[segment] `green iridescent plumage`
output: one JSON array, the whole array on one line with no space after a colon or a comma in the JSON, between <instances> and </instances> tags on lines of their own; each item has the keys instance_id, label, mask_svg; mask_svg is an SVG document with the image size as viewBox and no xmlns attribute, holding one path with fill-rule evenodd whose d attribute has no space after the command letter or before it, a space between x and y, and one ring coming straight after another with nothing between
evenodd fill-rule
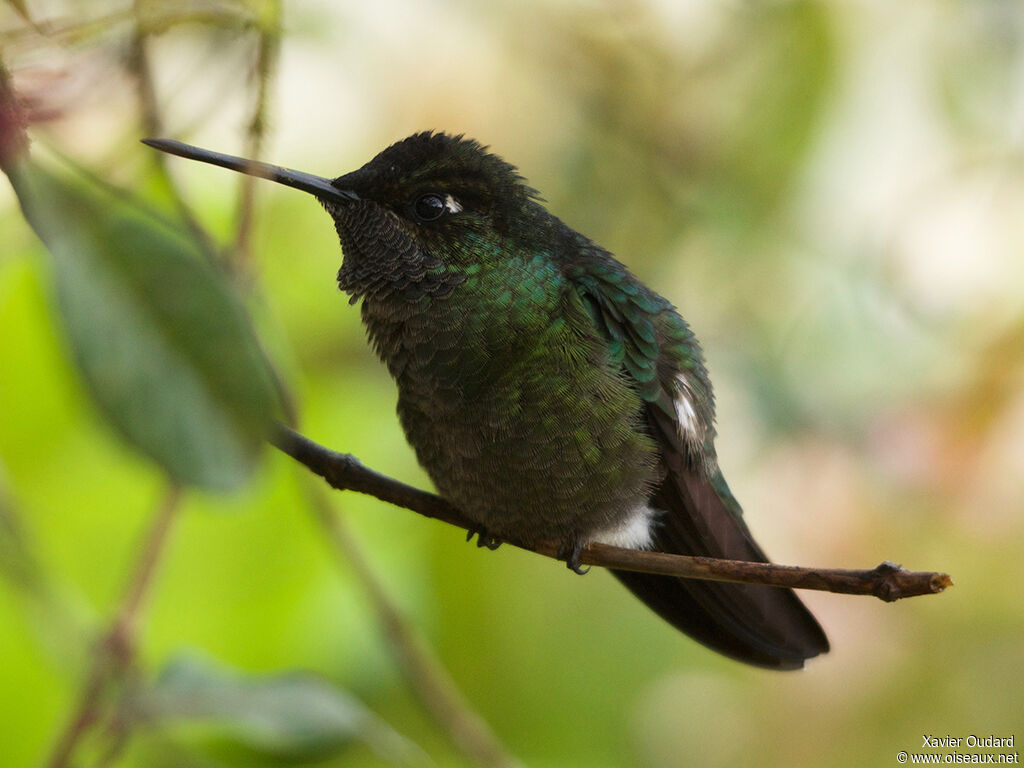
<instances>
[{"instance_id":1,"label":"green iridescent plumage","mask_svg":"<svg viewBox=\"0 0 1024 768\"><path fill-rule=\"evenodd\" d=\"M398 384L398 414L410 444L440 492L480 527L481 541L558 542L568 556L594 541L730 559L766 561L744 522L715 460L712 392L697 339L671 304L641 283L613 256L548 213L513 167L472 140L423 132L387 148L362 168L332 181L165 142L159 148L279 181L315 194L333 218L345 254L337 282L360 307L370 342ZM793 669L829 647L820 627L790 590L687 580L618 571L615 576L668 621L710 647L734 658L769 668Z\"/></svg>"},{"instance_id":2,"label":"green iridescent plumage","mask_svg":"<svg viewBox=\"0 0 1024 768\"><path fill-rule=\"evenodd\" d=\"M698 343L672 305L642 284L617 259L548 213L512 167L471 140L430 133L415 135L385 150L363 168L333 181L336 187L354 192L359 202L325 205L335 220L345 255L339 285L362 302L362 314L372 345L399 384L398 415L408 438L439 491L478 523L483 537L557 541L569 553L592 541L738 559L764 560L716 464L713 397ZM794 668L828 647L820 628L791 592L756 587L689 582L640 574L617 573L627 586L672 623L719 651L765 667Z\"/></svg>"},{"instance_id":3,"label":"green iridescent plumage","mask_svg":"<svg viewBox=\"0 0 1024 768\"><path fill-rule=\"evenodd\" d=\"M690 382L698 431L711 434L711 397L698 345L669 303L646 288L610 255L547 213L511 167L472 142L435 134L420 134L388 149L365 167L334 182L360 196L358 204L328 207L335 219L346 257L339 278L342 288L359 297L370 340L398 383L400 417L408 438L442 494L479 521L489 535L526 541L561 541L569 548L582 545L644 503L664 474L656 442L647 425L647 404L654 404L674 419L679 376ZM431 222L417 221L413 207L422 195L445 196L458 210ZM405 264L426 264L432 269L413 273Z\"/></svg>"}]
</instances>

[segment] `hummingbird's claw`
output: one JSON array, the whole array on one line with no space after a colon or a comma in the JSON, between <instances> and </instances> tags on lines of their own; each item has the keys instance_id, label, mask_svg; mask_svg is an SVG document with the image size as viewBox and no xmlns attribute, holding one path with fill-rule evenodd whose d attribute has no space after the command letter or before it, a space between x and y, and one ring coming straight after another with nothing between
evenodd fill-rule
<instances>
[{"instance_id":1,"label":"hummingbird's claw","mask_svg":"<svg viewBox=\"0 0 1024 768\"><path fill-rule=\"evenodd\" d=\"M493 551L500 547L502 541L498 538L493 536L481 527L467 530L466 542L470 542L475 534L477 537L477 547L485 547Z\"/></svg>"},{"instance_id":2,"label":"hummingbird's claw","mask_svg":"<svg viewBox=\"0 0 1024 768\"><path fill-rule=\"evenodd\" d=\"M581 561L582 551L584 547L583 542L578 540L569 544L564 544L560 549L558 553L559 559L564 559L568 568L577 574L583 575L589 572L590 567L581 567Z\"/></svg>"}]
</instances>

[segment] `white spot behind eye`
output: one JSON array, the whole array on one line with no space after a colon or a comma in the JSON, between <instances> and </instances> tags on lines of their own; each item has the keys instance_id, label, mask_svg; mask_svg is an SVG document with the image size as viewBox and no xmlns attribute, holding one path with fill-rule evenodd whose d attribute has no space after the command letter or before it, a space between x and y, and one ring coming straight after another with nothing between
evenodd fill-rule
<instances>
[{"instance_id":1,"label":"white spot behind eye","mask_svg":"<svg viewBox=\"0 0 1024 768\"><path fill-rule=\"evenodd\" d=\"M447 194L445 197L444 203L446 210L450 213L457 213L462 211L463 207L451 194Z\"/></svg>"}]
</instances>

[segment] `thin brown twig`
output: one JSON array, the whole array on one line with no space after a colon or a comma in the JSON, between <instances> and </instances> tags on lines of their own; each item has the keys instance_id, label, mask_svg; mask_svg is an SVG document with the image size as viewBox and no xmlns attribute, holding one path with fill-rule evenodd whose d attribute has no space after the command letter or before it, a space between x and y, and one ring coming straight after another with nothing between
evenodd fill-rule
<instances>
[{"instance_id":1,"label":"thin brown twig","mask_svg":"<svg viewBox=\"0 0 1024 768\"><path fill-rule=\"evenodd\" d=\"M253 76L256 82L256 93L251 116L247 128L247 139L246 156L258 160L262 155L267 122L268 106L280 48L281 0L272 0L260 24ZM254 203L256 191L256 177L243 174L240 179L240 186L234 252L237 267L244 269L251 259L251 241Z\"/></svg>"},{"instance_id":2,"label":"thin brown twig","mask_svg":"<svg viewBox=\"0 0 1024 768\"><path fill-rule=\"evenodd\" d=\"M493 768L510 768L521 764L507 750L484 719L472 708L448 673L403 616L382 585L353 537L323 492L322 487L309 487L310 506L318 522L324 530L338 559L350 567L367 594L392 653L415 695L460 752L476 764Z\"/></svg>"},{"instance_id":3,"label":"thin brown twig","mask_svg":"<svg viewBox=\"0 0 1024 768\"><path fill-rule=\"evenodd\" d=\"M144 135L155 136L163 134L163 123L148 53L148 43L149 33L145 30L142 17L141 0L133 2L134 26L130 42L129 70L135 79ZM161 153L149 153L161 181L168 191L181 219L202 249L213 258L217 253L216 245L183 195L169 169L166 157Z\"/></svg>"},{"instance_id":4,"label":"thin brown twig","mask_svg":"<svg viewBox=\"0 0 1024 768\"><path fill-rule=\"evenodd\" d=\"M71 17L61 18L53 17L41 20L33 19L27 20L27 25L0 31L0 45L11 46L38 36L44 36L55 42L62 44L80 42L94 35L107 32L113 26L129 18L131 12L123 8L111 13L83 20L71 20Z\"/></svg>"},{"instance_id":5,"label":"thin brown twig","mask_svg":"<svg viewBox=\"0 0 1024 768\"><path fill-rule=\"evenodd\" d=\"M89 18L81 19L77 16L50 17L42 19L29 19L26 24L12 29L0 29L0 46L14 46L41 35L58 44L69 45L85 42L95 37L108 34L111 29L124 22L140 18L132 8L122 8L115 11ZM159 35L180 26L195 25L209 26L244 32L257 23L235 5L221 9L210 7L198 8L176 7L166 4L170 12L160 15L147 11L144 30L147 35Z\"/></svg>"},{"instance_id":6,"label":"thin brown twig","mask_svg":"<svg viewBox=\"0 0 1024 768\"><path fill-rule=\"evenodd\" d=\"M888 561L871 570L815 568L729 560L626 549L595 543L584 548L579 561L584 564L685 578L757 584L779 587L810 589L849 594L873 595L885 601L941 592L954 583L946 573L908 571ZM334 488L363 493L473 532L477 527L465 514L440 497L405 484L366 467L355 456L333 452L283 425L278 425L271 441L275 446L319 475ZM528 543L508 541L512 545L558 559L562 558L559 542Z\"/></svg>"},{"instance_id":7,"label":"thin brown twig","mask_svg":"<svg viewBox=\"0 0 1024 768\"><path fill-rule=\"evenodd\" d=\"M97 645L88 678L72 716L56 741L47 765L51 768L65 768L69 763L77 747L90 728L102 715L104 694L110 685L124 677L134 662L137 627L143 602L151 587L158 563L163 552L181 500L181 489L177 486L171 486L161 501L148 530L119 608Z\"/></svg>"}]
</instances>

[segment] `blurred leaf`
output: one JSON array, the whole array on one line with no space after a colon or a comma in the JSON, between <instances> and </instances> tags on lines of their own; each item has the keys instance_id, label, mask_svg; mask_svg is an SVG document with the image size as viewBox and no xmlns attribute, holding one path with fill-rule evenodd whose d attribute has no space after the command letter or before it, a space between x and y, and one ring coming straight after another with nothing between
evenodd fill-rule
<instances>
[{"instance_id":1,"label":"blurred leaf","mask_svg":"<svg viewBox=\"0 0 1024 768\"><path fill-rule=\"evenodd\" d=\"M237 486L249 476L265 435L275 402L272 378L242 307L192 242L127 199L83 182L61 179L28 160L20 160L8 172L27 220L52 253L57 296L72 350L86 382L107 417L129 442L163 466L179 482L223 490Z\"/></svg>"},{"instance_id":2,"label":"blurred leaf","mask_svg":"<svg viewBox=\"0 0 1024 768\"><path fill-rule=\"evenodd\" d=\"M188 724L207 727L251 749L281 758L298 759L323 758L338 751L353 740L361 740L385 760L402 765L430 763L429 759L418 746L396 731L349 694L312 675L296 672L263 677L247 676L205 660L193 657L181 657L170 662L164 669L153 687L140 693L130 704L129 718L160 726Z\"/></svg>"}]
</instances>

